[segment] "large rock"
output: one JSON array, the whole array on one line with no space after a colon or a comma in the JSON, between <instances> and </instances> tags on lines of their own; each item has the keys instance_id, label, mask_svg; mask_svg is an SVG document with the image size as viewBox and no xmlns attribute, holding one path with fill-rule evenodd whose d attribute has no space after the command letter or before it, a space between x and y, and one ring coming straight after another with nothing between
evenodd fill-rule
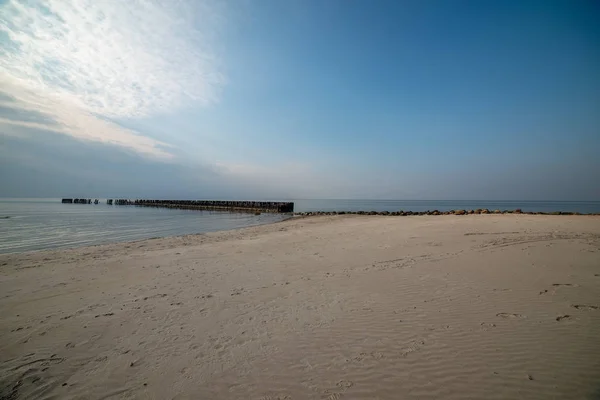
<instances>
[{"instance_id":1,"label":"large rock","mask_svg":"<svg viewBox=\"0 0 600 400\"><path fill-rule=\"evenodd\" d=\"M483 214L489 214L490 212L491 211L487 209L484 209L480 212Z\"/></svg>"},{"instance_id":2,"label":"large rock","mask_svg":"<svg viewBox=\"0 0 600 400\"><path fill-rule=\"evenodd\" d=\"M456 215L465 215L467 212L464 210L455 210L454 213Z\"/></svg>"}]
</instances>

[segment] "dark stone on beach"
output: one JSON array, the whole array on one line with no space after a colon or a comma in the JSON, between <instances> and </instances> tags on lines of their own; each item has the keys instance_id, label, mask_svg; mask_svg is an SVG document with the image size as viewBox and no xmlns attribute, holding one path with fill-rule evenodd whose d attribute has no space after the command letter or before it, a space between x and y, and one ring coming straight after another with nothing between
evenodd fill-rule
<instances>
[{"instance_id":1,"label":"dark stone on beach","mask_svg":"<svg viewBox=\"0 0 600 400\"><path fill-rule=\"evenodd\" d=\"M320 211L298 212L292 214L296 216L322 216L345 215L369 215L392 216L416 216L431 215L435 216L444 215L457 215L480 214L516 214L539 215L600 215L600 213L593 213L585 214L577 212L558 211L550 212L522 211L521 209L511 210L500 210L478 209L474 210L451 210L441 211L437 210L417 211L368 211ZM255 214L260 215L261 211L256 211ZM0 216L0 219L9 217L4 217Z\"/></svg>"}]
</instances>

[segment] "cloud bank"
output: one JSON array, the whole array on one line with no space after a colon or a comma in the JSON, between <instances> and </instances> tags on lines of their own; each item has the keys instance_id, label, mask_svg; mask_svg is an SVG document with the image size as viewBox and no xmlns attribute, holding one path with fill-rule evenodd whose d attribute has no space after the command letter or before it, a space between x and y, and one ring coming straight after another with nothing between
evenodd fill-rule
<instances>
[{"instance_id":1,"label":"cloud bank","mask_svg":"<svg viewBox=\"0 0 600 400\"><path fill-rule=\"evenodd\" d=\"M21 108L43 114L55 120L56 125L36 126L82 139L122 146L148 156L164 159L172 158L166 143L145 137L136 132L119 126L113 120L140 118L174 111L188 105L205 106L217 102L224 79L214 50L217 32L222 21L221 9L211 1L109 0L53 0L24 2L9 0L0 6L0 85L7 96L0 97L0 106ZM5 119L0 120L0 132L7 133L15 126L28 127L33 122Z\"/></svg>"}]
</instances>

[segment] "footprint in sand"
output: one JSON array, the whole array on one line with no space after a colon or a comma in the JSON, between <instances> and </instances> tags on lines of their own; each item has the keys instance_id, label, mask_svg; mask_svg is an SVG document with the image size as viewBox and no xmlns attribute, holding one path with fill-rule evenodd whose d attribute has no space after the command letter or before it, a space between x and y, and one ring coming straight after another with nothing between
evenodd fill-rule
<instances>
[{"instance_id":1,"label":"footprint in sand","mask_svg":"<svg viewBox=\"0 0 600 400\"><path fill-rule=\"evenodd\" d=\"M96 315L95 318L97 318L103 316L112 316L115 314L111 312L108 313L103 314L99 315Z\"/></svg>"},{"instance_id":2,"label":"footprint in sand","mask_svg":"<svg viewBox=\"0 0 600 400\"><path fill-rule=\"evenodd\" d=\"M560 321L565 319L569 319L572 317L569 315L564 315L556 317L556 321Z\"/></svg>"},{"instance_id":3,"label":"footprint in sand","mask_svg":"<svg viewBox=\"0 0 600 400\"><path fill-rule=\"evenodd\" d=\"M520 314L512 313L497 313L496 316L504 318L524 318L524 316Z\"/></svg>"},{"instance_id":4,"label":"footprint in sand","mask_svg":"<svg viewBox=\"0 0 600 400\"><path fill-rule=\"evenodd\" d=\"M573 305L571 306L579 310L596 310L600 309L600 307L599 306L591 305Z\"/></svg>"},{"instance_id":5,"label":"footprint in sand","mask_svg":"<svg viewBox=\"0 0 600 400\"><path fill-rule=\"evenodd\" d=\"M347 389L353 386L355 384L351 381L347 380L340 380L340 381L336 383L336 386L343 389Z\"/></svg>"},{"instance_id":6,"label":"footprint in sand","mask_svg":"<svg viewBox=\"0 0 600 400\"><path fill-rule=\"evenodd\" d=\"M551 285L555 287L564 286L573 287L577 287L580 285L568 283L555 283Z\"/></svg>"}]
</instances>

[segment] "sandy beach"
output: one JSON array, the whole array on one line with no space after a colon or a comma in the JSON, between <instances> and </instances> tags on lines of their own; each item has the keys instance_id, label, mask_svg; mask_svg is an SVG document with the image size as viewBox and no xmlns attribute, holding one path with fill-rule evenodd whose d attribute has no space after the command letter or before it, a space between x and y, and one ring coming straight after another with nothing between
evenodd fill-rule
<instances>
[{"instance_id":1,"label":"sandy beach","mask_svg":"<svg viewBox=\"0 0 600 400\"><path fill-rule=\"evenodd\" d=\"M336 216L297 218L278 223L232 231L54 251L0 255L0 373L0 399L445 399L600 399L600 216L469 215L397 217L371 216Z\"/></svg>"}]
</instances>

